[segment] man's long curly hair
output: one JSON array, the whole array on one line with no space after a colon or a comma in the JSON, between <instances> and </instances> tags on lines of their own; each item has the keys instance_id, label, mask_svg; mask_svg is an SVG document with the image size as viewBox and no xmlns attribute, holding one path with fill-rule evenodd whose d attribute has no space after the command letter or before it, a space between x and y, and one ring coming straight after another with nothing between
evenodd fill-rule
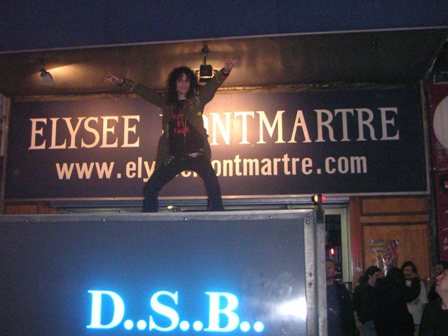
<instances>
[{"instance_id":1,"label":"man's long curly hair","mask_svg":"<svg viewBox=\"0 0 448 336\"><path fill-rule=\"evenodd\" d=\"M179 77L184 74L186 75L190 82L190 88L186 95L187 99L191 98L196 92L199 86L197 79L193 71L189 68L185 66L181 66L176 68L172 70L168 78L167 83L168 89L167 98L168 102L176 102L178 99L178 95L176 87L176 83Z\"/></svg>"}]
</instances>

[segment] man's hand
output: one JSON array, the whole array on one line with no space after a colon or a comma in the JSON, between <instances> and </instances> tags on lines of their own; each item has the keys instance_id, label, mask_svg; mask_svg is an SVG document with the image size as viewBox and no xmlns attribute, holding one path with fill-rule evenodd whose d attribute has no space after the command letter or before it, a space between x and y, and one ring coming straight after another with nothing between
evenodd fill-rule
<instances>
[{"instance_id":1,"label":"man's hand","mask_svg":"<svg viewBox=\"0 0 448 336\"><path fill-rule=\"evenodd\" d=\"M230 72L236 63L237 64L239 61L239 57L228 57L226 60L224 67L226 73L230 73Z\"/></svg>"},{"instance_id":2,"label":"man's hand","mask_svg":"<svg viewBox=\"0 0 448 336\"><path fill-rule=\"evenodd\" d=\"M110 74L104 77L104 81L113 85L123 85L124 81L124 78L120 77L117 76L113 74Z\"/></svg>"}]
</instances>

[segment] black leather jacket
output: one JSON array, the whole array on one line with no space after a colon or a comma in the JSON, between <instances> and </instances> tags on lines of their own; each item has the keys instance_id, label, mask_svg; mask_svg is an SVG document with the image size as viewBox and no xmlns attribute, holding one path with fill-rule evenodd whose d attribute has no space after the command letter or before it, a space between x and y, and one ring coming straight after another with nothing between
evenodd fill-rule
<instances>
[{"instance_id":1,"label":"black leather jacket","mask_svg":"<svg viewBox=\"0 0 448 336\"><path fill-rule=\"evenodd\" d=\"M205 105L213 98L217 90L227 77L221 69L211 80L197 90L194 95L185 102L182 113L184 113L189 124L197 130L204 138L204 153L210 160L211 156L211 151L208 139L208 135L205 128L202 116ZM140 83L136 83L126 78L123 85L127 92L136 94L146 100L162 109L162 125L163 133L159 140L157 151L157 165L159 165L168 158L169 154L168 140L169 132L169 123L171 116L175 111L175 105L169 103L166 97L159 94Z\"/></svg>"}]
</instances>

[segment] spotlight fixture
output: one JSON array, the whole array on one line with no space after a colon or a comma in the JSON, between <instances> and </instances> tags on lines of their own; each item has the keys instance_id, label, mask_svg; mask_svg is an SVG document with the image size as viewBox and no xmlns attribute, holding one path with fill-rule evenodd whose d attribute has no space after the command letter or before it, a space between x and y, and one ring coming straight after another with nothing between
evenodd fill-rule
<instances>
[{"instance_id":1,"label":"spotlight fixture","mask_svg":"<svg viewBox=\"0 0 448 336\"><path fill-rule=\"evenodd\" d=\"M198 82L203 83L209 81L218 71L213 69L212 65L206 63L207 57L208 52L209 52L208 46L209 45L205 44L201 51L203 55L203 61L201 65L200 66L199 70L196 70L195 73L198 78Z\"/></svg>"},{"instance_id":2,"label":"spotlight fixture","mask_svg":"<svg viewBox=\"0 0 448 336\"><path fill-rule=\"evenodd\" d=\"M43 58L42 60L41 58L41 63L40 76L42 81L47 84L52 82L53 81L53 77L52 76L45 68L45 66L47 62L47 60Z\"/></svg>"},{"instance_id":3,"label":"spotlight fixture","mask_svg":"<svg viewBox=\"0 0 448 336\"><path fill-rule=\"evenodd\" d=\"M319 205L325 202L326 198L325 195L319 194L314 194L311 199L312 201L315 205Z\"/></svg>"},{"instance_id":4,"label":"spotlight fixture","mask_svg":"<svg viewBox=\"0 0 448 336\"><path fill-rule=\"evenodd\" d=\"M317 224L324 224L325 222L325 213L323 208L322 205L325 201L325 196L321 194L314 194L311 199L313 203L316 207L316 220Z\"/></svg>"}]
</instances>

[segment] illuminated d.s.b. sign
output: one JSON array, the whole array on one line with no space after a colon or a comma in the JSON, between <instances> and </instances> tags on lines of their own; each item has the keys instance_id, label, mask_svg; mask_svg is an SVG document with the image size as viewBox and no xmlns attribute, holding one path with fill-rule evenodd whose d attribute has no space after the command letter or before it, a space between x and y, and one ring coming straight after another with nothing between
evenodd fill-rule
<instances>
[{"instance_id":1,"label":"illuminated d.s.b. sign","mask_svg":"<svg viewBox=\"0 0 448 336\"><path fill-rule=\"evenodd\" d=\"M251 322L242 320L238 314L237 310L239 303L238 297L231 293L221 292L205 292L209 299L209 307L207 321L189 321L182 320L176 308L179 301L179 292L159 291L151 296L149 304L153 314L149 315L148 320L140 320L136 321L129 319L125 319L125 303L122 297L118 294L112 291L100 290L89 290L92 299L90 324L86 326L89 329L100 329L105 330L115 328L121 325L127 330L131 330L135 328L141 331L146 330L164 332L170 332L178 329L181 331L186 332L192 329L197 332L219 332L224 333L237 331L248 332L252 330L260 334L264 329L264 324L260 321ZM108 301L112 308L106 313L103 311L104 301ZM168 301L173 303L170 305L164 304ZM160 320L164 321L163 326Z\"/></svg>"}]
</instances>

